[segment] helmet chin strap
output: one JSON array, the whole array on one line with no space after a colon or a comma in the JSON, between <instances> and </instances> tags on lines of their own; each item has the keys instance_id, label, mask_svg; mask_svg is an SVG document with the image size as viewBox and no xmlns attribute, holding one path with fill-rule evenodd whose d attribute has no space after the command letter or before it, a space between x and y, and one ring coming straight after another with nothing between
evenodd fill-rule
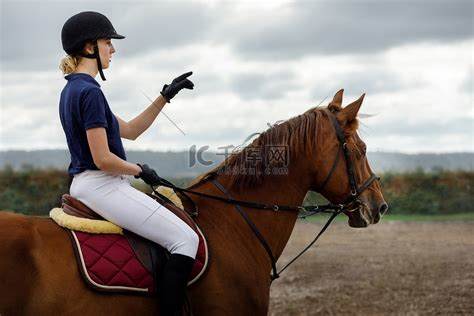
<instances>
[{"instance_id":1,"label":"helmet chin strap","mask_svg":"<svg viewBox=\"0 0 474 316\"><path fill-rule=\"evenodd\" d=\"M103 73L102 66L100 59L99 49L98 47L97 40L96 40L92 43L94 44L93 49L94 47L94 52L95 53L89 54L80 53L81 56L84 57L92 59L96 59L99 73L103 81L106 81L106 79Z\"/></svg>"}]
</instances>

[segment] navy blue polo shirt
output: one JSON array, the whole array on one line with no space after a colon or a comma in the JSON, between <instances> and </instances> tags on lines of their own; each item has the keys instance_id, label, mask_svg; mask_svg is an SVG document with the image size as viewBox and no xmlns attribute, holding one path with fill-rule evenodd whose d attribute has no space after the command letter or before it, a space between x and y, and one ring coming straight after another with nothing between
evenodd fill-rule
<instances>
[{"instance_id":1,"label":"navy blue polo shirt","mask_svg":"<svg viewBox=\"0 0 474 316\"><path fill-rule=\"evenodd\" d=\"M59 113L62 126L66 136L68 147L70 152L71 162L68 168L68 173L72 176L85 170L100 170L94 163L87 139L86 130L95 127L104 127L106 131L109 149L113 153L126 161L126 156L120 135L119 124L115 116L112 112L102 91L98 82L90 75L83 73L74 73L66 76L67 83L61 93L59 107Z\"/></svg>"}]
</instances>

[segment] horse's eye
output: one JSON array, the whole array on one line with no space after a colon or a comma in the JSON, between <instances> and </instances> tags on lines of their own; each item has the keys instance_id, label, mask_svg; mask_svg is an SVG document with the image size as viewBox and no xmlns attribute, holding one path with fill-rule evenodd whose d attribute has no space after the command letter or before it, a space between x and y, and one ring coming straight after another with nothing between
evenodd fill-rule
<instances>
[{"instance_id":1,"label":"horse's eye","mask_svg":"<svg viewBox=\"0 0 474 316\"><path fill-rule=\"evenodd\" d=\"M366 155L366 151L367 149L365 143L362 148L362 153L364 157Z\"/></svg>"}]
</instances>

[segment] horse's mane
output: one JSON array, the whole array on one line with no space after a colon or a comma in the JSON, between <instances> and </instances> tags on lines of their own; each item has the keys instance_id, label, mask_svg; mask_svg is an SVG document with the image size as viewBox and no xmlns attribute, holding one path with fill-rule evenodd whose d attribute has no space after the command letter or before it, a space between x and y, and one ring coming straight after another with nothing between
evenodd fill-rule
<instances>
[{"instance_id":1,"label":"horse's mane","mask_svg":"<svg viewBox=\"0 0 474 316\"><path fill-rule=\"evenodd\" d=\"M199 176L191 182L190 187L194 187L202 182L221 174L228 174L230 177L230 185L234 188L240 188L245 187L250 188L254 187L262 182L265 176L264 169L272 166L274 164L263 159L258 163L254 163L255 172L251 174L244 174L240 172L234 172L240 168L248 166L247 158L250 150L260 148L262 156L266 154L266 150L271 146L285 146L289 153L288 157L290 160L295 159L297 154L306 151L310 152L316 145L317 131L321 117L329 115L326 107L313 107L302 114L276 124L270 127L259 135L251 144L236 152L234 152L221 163L211 170Z\"/></svg>"}]
</instances>

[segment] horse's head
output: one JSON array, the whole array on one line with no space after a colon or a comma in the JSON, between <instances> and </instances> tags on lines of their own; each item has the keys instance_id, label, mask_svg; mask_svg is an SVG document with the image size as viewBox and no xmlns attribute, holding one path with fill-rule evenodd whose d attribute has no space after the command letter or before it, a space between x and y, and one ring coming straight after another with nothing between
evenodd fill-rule
<instances>
[{"instance_id":1,"label":"horse's head","mask_svg":"<svg viewBox=\"0 0 474 316\"><path fill-rule=\"evenodd\" d=\"M311 189L319 192L332 203L345 204L344 212L349 218L349 226L354 227L366 227L370 224L376 224L389 207L383 197L380 185L371 169L366 156L366 146L357 133L358 123L357 115L364 99L364 95L354 102L342 108L343 90L339 90L324 112L324 119L320 126L317 137L319 145L317 147L315 170L314 171L316 180ZM351 185L351 176L354 180Z\"/></svg>"}]
</instances>

